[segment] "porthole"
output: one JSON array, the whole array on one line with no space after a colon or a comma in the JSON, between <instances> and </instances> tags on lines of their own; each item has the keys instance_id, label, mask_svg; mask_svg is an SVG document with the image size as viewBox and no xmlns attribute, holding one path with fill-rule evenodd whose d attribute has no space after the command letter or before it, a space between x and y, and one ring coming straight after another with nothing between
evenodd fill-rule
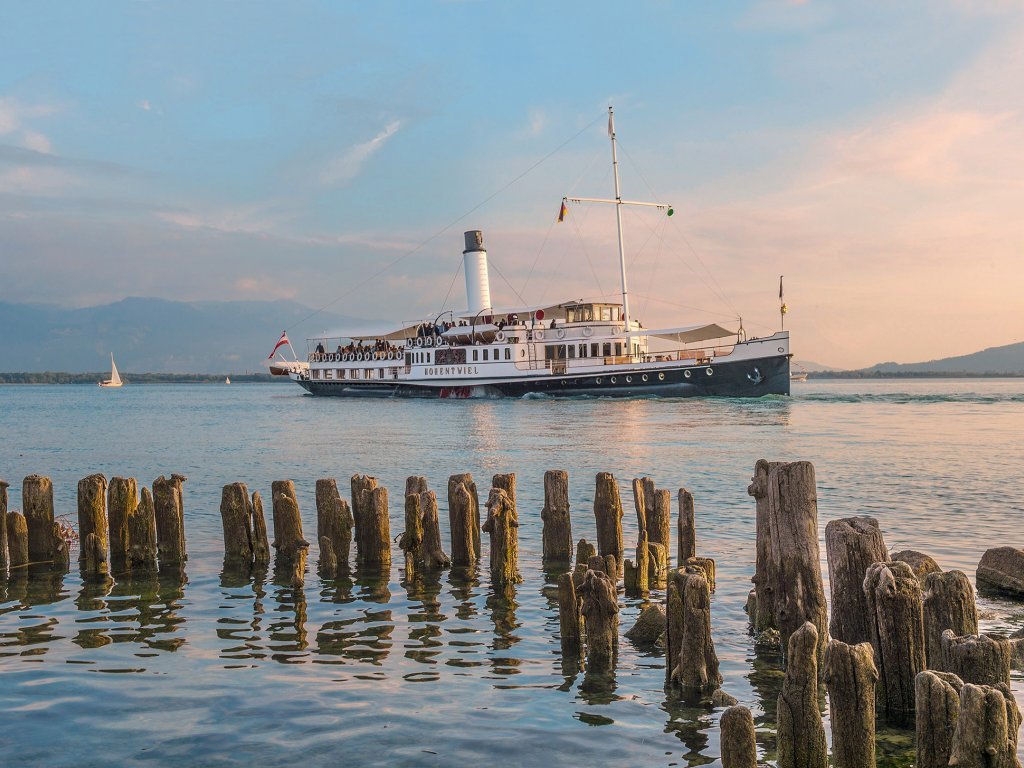
<instances>
[{"instance_id":1,"label":"porthole","mask_svg":"<svg viewBox=\"0 0 1024 768\"><path fill-rule=\"evenodd\" d=\"M713 375L713 369L709 367L709 368L706 369L706 373L709 377Z\"/></svg>"},{"instance_id":2,"label":"porthole","mask_svg":"<svg viewBox=\"0 0 1024 768\"><path fill-rule=\"evenodd\" d=\"M778 352L782 353L784 352L784 348L783 347L779 347L778 350Z\"/></svg>"},{"instance_id":3,"label":"porthole","mask_svg":"<svg viewBox=\"0 0 1024 768\"><path fill-rule=\"evenodd\" d=\"M647 382L648 380L648 376L647 374L643 374L642 377L642 381Z\"/></svg>"},{"instance_id":4,"label":"porthole","mask_svg":"<svg viewBox=\"0 0 1024 768\"><path fill-rule=\"evenodd\" d=\"M602 379L603 378L599 377L595 379L597 385L602 383Z\"/></svg>"},{"instance_id":5,"label":"porthole","mask_svg":"<svg viewBox=\"0 0 1024 768\"><path fill-rule=\"evenodd\" d=\"M659 380L664 380L665 376L665 374L663 373L659 373L658 376Z\"/></svg>"},{"instance_id":6,"label":"porthole","mask_svg":"<svg viewBox=\"0 0 1024 768\"><path fill-rule=\"evenodd\" d=\"M686 378L690 378L691 376L691 372L690 370L686 370L685 372L684 370L684 377Z\"/></svg>"},{"instance_id":7,"label":"porthole","mask_svg":"<svg viewBox=\"0 0 1024 768\"><path fill-rule=\"evenodd\" d=\"M631 383L632 381L632 377L630 376L626 376L626 381L627 383Z\"/></svg>"},{"instance_id":8,"label":"porthole","mask_svg":"<svg viewBox=\"0 0 1024 768\"><path fill-rule=\"evenodd\" d=\"M610 379L610 383L614 384L617 382L617 378L615 377L611 377Z\"/></svg>"}]
</instances>

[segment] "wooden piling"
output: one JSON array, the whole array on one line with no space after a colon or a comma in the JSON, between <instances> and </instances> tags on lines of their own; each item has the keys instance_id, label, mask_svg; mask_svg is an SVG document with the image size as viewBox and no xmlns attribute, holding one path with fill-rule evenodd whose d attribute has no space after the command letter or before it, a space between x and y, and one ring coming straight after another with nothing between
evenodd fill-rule
<instances>
[{"instance_id":1,"label":"wooden piling","mask_svg":"<svg viewBox=\"0 0 1024 768\"><path fill-rule=\"evenodd\" d=\"M481 537L481 519L479 495L476 485L470 473L450 475L448 482L448 494L450 515L453 495L459 483L464 485L470 499L468 510L468 530L472 538L472 548L470 558L464 564L477 561L482 556ZM454 551L452 557L455 564ZM461 526L465 521L460 521ZM453 542L453 551L455 546Z\"/></svg>"},{"instance_id":2,"label":"wooden piling","mask_svg":"<svg viewBox=\"0 0 1024 768\"><path fill-rule=\"evenodd\" d=\"M636 558L635 562L628 559L624 561L624 585L626 593L630 595L643 595L649 591L649 558L648 541L646 532L641 532L636 551Z\"/></svg>"},{"instance_id":3,"label":"wooden piling","mask_svg":"<svg viewBox=\"0 0 1024 768\"><path fill-rule=\"evenodd\" d=\"M251 498L251 503L249 507L251 518L253 561L255 565L267 565L270 560L270 549L264 509L261 494L257 491L253 491Z\"/></svg>"},{"instance_id":4,"label":"wooden piling","mask_svg":"<svg viewBox=\"0 0 1024 768\"><path fill-rule=\"evenodd\" d=\"M648 551L648 588L664 588L666 585L669 571L668 560L668 552L666 546L660 542L656 542L648 541L647 549Z\"/></svg>"},{"instance_id":5,"label":"wooden piling","mask_svg":"<svg viewBox=\"0 0 1024 768\"><path fill-rule=\"evenodd\" d=\"M301 559L304 572L306 554L309 544L304 538L300 513L296 500L293 483L289 481L273 481L272 486L272 500L274 539L273 546L276 551L277 560L281 567L287 567L295 564Z\"/></svg>"},{"instance_id":6,"label":"wooden piling","mask_svg":"<svg viewBox=\"0 0 1024 768\"><path fill-rule=\"evenodd\" d=\"M869 641L851 645L833 638L826 646L823 677L828 691L832 737L833 764L835 768L862 768L875 765L875 691L878 675L873 658L873 649Z\"/></svg>"},{"instance_id":7,"label":"wooden piling","mask_svg":"<svg viewBox=\"0 0 1024 768\"><path fill-rule=\"evenodd\" d=\"M777 705L777 720L778 768L827 768L828 762L826 736L819 706L817 652L819 645L818 630L813 622L807 621L790 634L787 649L787 664L782 688Z\"/></svg>"},{"instance_id":8,"label":"wooden piling","mask_svg":"<svg viewBox=\"0 0 1024 768\"><path fill-rule=\"evenodd\" d=\"M685 488L680 488L677 495L678 503L677 538L677 563L680 568L691 558L696 557L696 539L694 499L691 493Z\"/></svg>"},{"instance_id":9,"label":"wooden piling","mask_svg":"<svg viewBox=\"0 0 1024 768\"><path fill-rule=\"evenodd\" d=\"M108 576L108 570L107 553L97 533L90 531L81 542L82 553L81 562L84 580L91 582L101 582L106 580Z\"/></svg>"},{"instance_id":10,"label":"wooden piling","mask_svg":"<svg viewBox=\"0 0 1024 768\"><path fill-rule=\"evenodd\" d=\"M8 539L8 552L9 566L11 570L26 566L29 562L28 535L27 522L24 515L16 511L8 511L6 517L6 527Z\"/></svg>"},{"instance_id":11,"label":"wooden piling","mask_svg":"<svg viewBox=\"0 0 1024 768\"><path fill-rule=\"evenodd\" d=\"M940 657L942 661L942 670L955 674L965 683L979 685L996 686L1001 683L1009 686L1012 650L1010 640L1004 636L974 634L958 636L948 629L942 632L940 639Z\"/></svg>"},{"instance_id":12,"label":"wooden piling","mask_svg":"<svg viewBox=\"0 0 1024 768\"><path fill-rule=\"evenodd\" d=\"M771 518L769 514L768 479L772 470L781 465L781 462L771 462L760 458L756 463L748 494L755 499L756 514L755 559L755 573L752 579L755 592L754 611L750 617L753 630L757 633L773 629L778 629L777 625L773 579L777 569L772 550Z\"/></svg>"},{"instance_id":13,"label":"wooden piling","mask_svg":"<svg viewBox=\"0 0 1024 768\"><path fill-rule=\"evenodd\" d=\"M931 573L941 573L941 569L935 560L926 554L913 550L903 550L889 555L887 559L894 562L904 562L910 566L918 580L923 586L926 576Z\"/></svg>"},{"instance_id":14,"label":"wooden piling","mask_svg":"<svg viewBox=\"0 0 1024 768\"><path fill-rule=\"evenodd\" d=\"M703 571L708 582L709 588L712 593L716 591L716 564L714 558L696 557L691 557L686 562L681 564L680 567L694 566L699 568Z\"/></svg>"},{"instance_id":15,"label":"wooden piling","mask_svg":"<svg viewBox=\"0 0 1024 768\"><path fill-rule=\"evenodd\" d=\"M591 558L597 554L594 545L590 543L585 539L580 539L576 548L576 560L573 572L573 576L577 589L581 586Z\"/></svg>"},{"instance_id":16,"label":"wooden piling","mask_svg":"<svg viewBox=\"0 0 1024 768\"><path fill-rule=\"evenodd\" d=\"M614 555L618 563L623 561L622 515L623 511L617 484L612 473L602 472L596 475L596 489L594 507L597 531L597 551L603 556L609 554Z\"/></svg>"},{"instance_id":17,"label":"wooden piling","mask_svg":"<svg viewBox=\"0 0 1024 768\"><path fill-rule=\"evenodd\" d=\"M327 536L321 536L319 540L320 552L320 560L319 565L320 573L323 579L330 580L337 578L338 572L338 560L334 551L333 544L331 538Z\"/></svg>"},{"instance_id":18,"label":"wooden piling","mask_svg":"<svg viewBox=\"0 0 1024 768\"><path fill-rule=\"evenodd\" d=\"M432 490L426 490L420 494L420 502L422 510L421 522L423 533L423 540L421 548L423 565L429 569L448 568L451 564L450 558L443 551L440 533L438 507L436 495Z\"/></svg>"},{"instance_id":19,"label":"wooden piling","mask_svg":"<svg viewBox=\"0 0 1024 768\"><path fill-rule=\"evenodd\" d=\"M103 552L102 561L106 563L108 540L108 526L106 504L107 480L103 474L93 474L79 480L77 490L78 530L80 542L84 543L89 534L95 534L98 540L95 548ZM84 546L80 546L80 560L85 560L88 554Z\"/></svg>"},{"instance_id":20,"label":"wooden piling","mask_svg":"<svg viewBox=\"0 0 1024 768\"><path fill-rule=\"evenodd\" d=\"M668 568L671 551L671 514L672 500L670 491L666 490L656 489L653 495L653 504L647 522L647 530L649 542L663 545L665 552L665 564Z\"/></svg>"},{"instance_id":21,"label":"wooden piling","mask_svg":"<svg viewBox=\"0 0 1024 768\"><path fill-rule=\"evenodd\" d=\"M911 721L915 713L914 697L916 675L925 669L925 655L923 621L920 583L910 566L903 562L875 563L867 569L863 587L866 596L872 644L879 673L878 702L885 718L896 725Z\"/></svg>"},{"instance_id":22,"label":"wooden piling","mask_svg":"<svg viewBox=\"0 0 1024 768\"><path fill-rule=\"evenodd\" d=\"M506 473L492 475L492 488L497 488L505 491L511 505L511 511L513 519L518 523L517 499L516 494L516 477L515 473Z\"/></svg>"},{"instance_id":23,"label":"wooden piling","mask_svg":"<svg viewBox=\"0 0 1024 768\"><path fill-rule=\"evenodd\" d=\"M38 475L29 475L23 479L23 510L28 530L29 559L34 562L49 561L54 559L58 546L57 538L54 534L55 516L54 518L53 488L50 478Z\"/></svg>"},{"instance_id":24,"label":"wooden piling","mask_svg":"<svg viewBox=\"0 0 1024 768\"><path fill-rule=\"evenodd\" d=\"M112 477L109 484L107 505L108 511L110 560L115 569L127 564L130 548L129 520L138 504L138 491L136 478Z\"/></svg>"},{"instance_id":25,"label":"wooden piling","mask_svg":"<svg viewBox=\"0 0 1024 768\"><path fill-rule=\"evenodd\" d=\"M638 531L646 533L648 529L648 511L652 509L655 486L652 478L634 478L631 483L634 506L637 522Z\"/></svg>"},{"instance_id":26,"label":"wooden piling","mask_svg":"<svg viewBox=\"0 0 1024 768\"><path fill-rule=\"evenodd\" d=\"M420 496L418 492L409 492L409 487L407 482L407 493L405 497L405 529L399 538L399 548L404 552L406 579L411 579L414 575L417 562L421 561L421 550L423 538L422 519Z\"/></svg>"},{"instance_id":27,"label":"wooden piling","mask_svg":"<svg viewBox=\"0 0 1024 768\"><path fill-rule=\"evenodd\" d=\"M9 565L8 542L7 522L8 504L8 490L9 484L0 478L0 581L7 578Z\"/></svg>"},{"instance_id":28,"label":"wooden piling","mask_svg":"<svg viewBox=\"0 0 1024 768\"><path fill-rule=\"evenodd\" d=\"M183 484L188 480L186 476L175 473L169 479L161 476L154 481L153 490L159 559L162 566L183 563L187 558L184 518Z\"/></svg>"},{"instance_id":29,"label":"wooden piling","mask_svg":"<svg viewBox=\"0 0 1024 768\"><path fill-rule=\"evenodd\" d=\"M586 635L586 657L587 671L592 673L607 671L613 668L618 635L618 617L619 609L616 590L614 584L604 572L588 570L578 591Z\"/></svg>"},{"instance_id":30,"label":"wooden piling","mask_svg":"<svg viewBox=\"0 0 1024 768\"><path fill-rule=\"evenodd\" d=\"M558 577L558 595L560 638L561 649L564 656L577 658L581 655L582 617L578 597L571 573L566 572Z\"/></svg>"},{"instance_id":31,"label":"wooden piling","mask_svg":"<svg viewBox=\"0 0 1024 768\"><path fill-rule=\"evenodd\" d=\"M863 584L867 568L874 563L887 561L887 551L882 533L875 518L864 516L856 516L829 521L825 531L826 551L830 578L831 612L829 631L832 637L850 645L869 642L871 637L867 613L867 605Z\"/></svg>"},{"instance_id":32,"label":"wooden piling","mask_svg":"<svg viewBox=\"0 0 1024 768\"><path fill-rule=\"evenodd\" d=\"M915 680L916 713L915 722L915 741L916 753L915 768L948 768L956 725L960 710L960 691L964 685L956 675L942 672L925 671L918 674Z\"/></svg>"},{"instance_id":33,"label":"wooden piling","mask_svg":"<svg viewBox=\"0 0 1024 768\"><path fill-rule=\"evenodd\" d=\"M961 571L953 570L946 572L933 572L926 575L924 581L923 615L926 647L926 662L929 668L952 672L957 670L947 668L943 663L941 638L945 630L950 630L957 636L978 634L978 617L973 588L967 576ZM980 682L973 679L965 682Z\"/></svg>"},{"instance_id":34,"label":"wooden piling","mask_svg":"<svg viewBox=\"0 0 1024 768\"><path fill-rule=\"evenodd\" d=\"M504 489L496 487L491 489L487 505L488 515L482 530L490 534L490 566L492 583L501 586L518 583L523 581L518 569L518 544L517 533L519 524L516 517L512 498ZM514 489L514 474L510 485Z\"/></svg>"},{"instance_id":35,"label":"wooden piling","mask_svg":"<svg viewBox=\"0 0 1024 768\"><path fill-rule=\"evenodd\" d=\"M708 692L720 687L722 680L711 633L710 610L710 591L704 572L696 568L681 568L671 572L668 579L666 599L666 687L679 687L686 692Z\"/></svg>"},{"instance_id":36,"label":"wooden piling","mask_svg":"<svg viewBox=\"0 0 1024 768\"><path fill-rule=\"evenodd\" d=\"M449 502L449 514L451 541L451 562L454 567L469 567L476 561L477 557L474 539L474 498L469 488L463 482L458 482L453 487L450 479L448 496Z\"/></svg>"},{"instance_id":37,"label":"wooden piling","mask_svg":"<svg viewBox=\"0 0 1024 768\"><path fill-rule=\"evenodd\" d=\"M318 540L327 537L331 542L331 550L337 561L335 568L348 568L354 522L353 514L347 502L341 498L335 478L324 478L316 480L317 534ZM321 546L321 558L323 558L323 550Z\"/></svg>"},{"instance_id":38,"label":"wooden piling","mask_svg":"<svg viewBox=\"0 0 1024 768\"><path fill-rule=\"evenodd\" d=\"M561 470L548 470L544 476L544 505L541 514L543 524L542 533L543 562L553 564L570 563L572 558L572 538L570 509L568 493L568 472Z\"/></svg>"},{"instance_id":39,"label":"wooden piling","mask_svg":"<svg viewBox=\"0 0 1024 768\"><path fill-rule=\"evenodd\" d=\"M356 563L361 563L365 557L367 524L365 521L367 514L364 507L364 499L368 498L364 492L368 492L378 487L377 478L367 475L355 474L350 478L351 498L351 509L353 517L353 536L356 547Z\"/></svg>"},{"instance_id":40,"label":"wooden piling","mask_svg":"<svg viewBox=\"0 0 1024 768\"><path fill-rule=\"evenodd\" d=\"M237 564L249 564L253 559L252 532L251 528L252 514L249 507L251 503L248 489L244 483L234 482L223 486L220 508L222 523L225 559Z\"/></svg>"},{"instance_id":41,"label":"wooden piling","mask_svg":"<svg viewBox=\"0 0 1024 768\"><path fill-rule=\"evenodd\" d=\"M720 732L721 757L723 768L757 768L757 753L755 729L752 713L747 707L740 705L732 705L724 711L720 720Z\"/></svg>"},{"instance_id":42,"label":"wooden piling","mask_svg":"<svg viewBox=\"0 0 1024 768\"><path fill-rule=\"evenodd\" d=\"M364 533L362 537L364 550L360 557L360 563L371 568L389 569L391 562L391 542L388 497L387 489L382 486L363 491L361 503L362 507Z\"/></svg>"},{"instance_id":43,"label":"wooden piling","mask_svg":"<svg viewBox=\"0 0 1024 768\"><path fill-rule=\"evenodd\" d=\"M131 512L128 519L129 557L129 562L134 565L142 565L155 564L157 556L157 538L154 500L149 488L142 486L140 494L140 501Z\"/></svg>"},{"instance_id":44,"label":"wooden piling","mask_svg":"<svg viewBox=\"0 0 1024 768\"><path fill-rule=\"evenodd\" d=\"M1021 721L1021 715L1007 685L998 687L965 683L960 692L960 712L955 730L949 764L958 768L1019 768L1017 757L1017 736Z\"/></svg>"}]
</instances>

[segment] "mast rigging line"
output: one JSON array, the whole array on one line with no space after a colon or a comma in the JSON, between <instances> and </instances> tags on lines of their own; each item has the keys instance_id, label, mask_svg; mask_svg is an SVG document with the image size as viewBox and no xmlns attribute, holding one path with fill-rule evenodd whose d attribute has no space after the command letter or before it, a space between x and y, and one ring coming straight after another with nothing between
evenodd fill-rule
<instances>
[{"instance_id":1,"label":"mast rigging line","mask_svg":"<svg viewBox=\"0 0 1024 768\"><path fill-rule=\"evenodd\" d=\"M368 277L358 282L347 291L292 325L291 327L300 326L345 298L356 292L426 246L463 220L465 219L518 182L604 118L606 114L602 113L518 175L467 211L422 241L410 250L402 254Z\"/></svg>"}]
</instances>

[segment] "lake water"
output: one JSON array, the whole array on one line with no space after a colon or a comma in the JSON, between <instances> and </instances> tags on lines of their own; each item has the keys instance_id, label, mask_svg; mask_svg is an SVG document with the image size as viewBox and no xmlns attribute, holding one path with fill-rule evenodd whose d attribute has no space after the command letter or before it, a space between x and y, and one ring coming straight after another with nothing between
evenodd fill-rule
<instances>
[{"instance_id":1,"label":"lake water","mask_svg":"<svg viewBox=\"0 0 1024 768\"><path fill-rule=\"evenodd\" d=\"M664 657L621 641L614 678L590 679L562 668L555 594L540 561L544 470L569 471L574 536L594 541L594 473L611 470L621 484L627 552L637 539L628 481L646 473L662 488L689 487L696 499L699 554L718 560L718 588L712 603L713 631L727 691L756 711L760 748L773 757L775 700L782 678L777 659L755 655L743 609L754 564L754 503L745 491L756 459L812 460L817 470L820 522L859 513L878 517L890 549L916 548L971 576L985 548L1022 542L1024 453L1024 380L794 382L794 397L762 400L604 400L378 401L310 398L291 385L129 385L118 391L84 386L0 387L0 476L11 483L11 509L21 508L20 479L34 472L52 477L57 510L75 519L77 480L93 472L136 477L148 485L160 474L185 473L186 577L122 578L109 588L83 586L75 565L64 578L16 577L0 588L0 763L14 765L503 765L698 765L718 762L717 710L688 705L664 693ZM406 581L397 548L389 582L360 578L320 583L314 546L303 594L267 578L241 579L222 574L221 486L242 480L269 499L272 479L295 479L307 538L315 532L314 481L335 476L344 495L353 472L373 473L391 492L392 534L404 528L400 497L408 474L425 474L441 503L442 536L447 546L446 479L469 470L485 495L492 473L514 471L518 478L521 583L511 600L493 593L485 567L469 582L445 572ZM985 630L1024 626L1024 604L981 599ZM883 731L879 742L887 765L909 764L907 732ZM622 598L621 631L632 625L642 601ZM1014 693L1024 694L1024 678L1014 672Z\"/></svg>"}]
</instances>

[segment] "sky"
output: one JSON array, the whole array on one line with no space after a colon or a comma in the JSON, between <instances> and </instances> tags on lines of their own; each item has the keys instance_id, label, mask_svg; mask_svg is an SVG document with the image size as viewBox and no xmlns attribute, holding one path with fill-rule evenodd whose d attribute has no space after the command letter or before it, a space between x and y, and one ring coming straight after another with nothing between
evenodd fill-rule
<instances>
[{"instance_id":1,"label":"sky","mask_svg":"<svg viewBox=\"0 0 1024 768\"><path fill-rule=\"evenodd\" d=\"M766 335L779 328L778 276L785 275L786 322L797 358L840 367L929 360L1024 339L1024 2L928 0L895 3L758 0L751 2L261 2L0 2L0 301L81 307L144 295L176 300L293 300L356 318L414 320L464 306L463 230L484 230L494 304L529 304L614 294L620 288L613 208L594 204L571 205L567 221L555 224L562 196L612 197L607 108L615 107L623 198L671 203L674 217L646 208L627 208L624 223L632 312L648 327L741 321L750 335ZM288 332L297 338L320 331L315 317Z\"/></svg>"}]
</instances>

